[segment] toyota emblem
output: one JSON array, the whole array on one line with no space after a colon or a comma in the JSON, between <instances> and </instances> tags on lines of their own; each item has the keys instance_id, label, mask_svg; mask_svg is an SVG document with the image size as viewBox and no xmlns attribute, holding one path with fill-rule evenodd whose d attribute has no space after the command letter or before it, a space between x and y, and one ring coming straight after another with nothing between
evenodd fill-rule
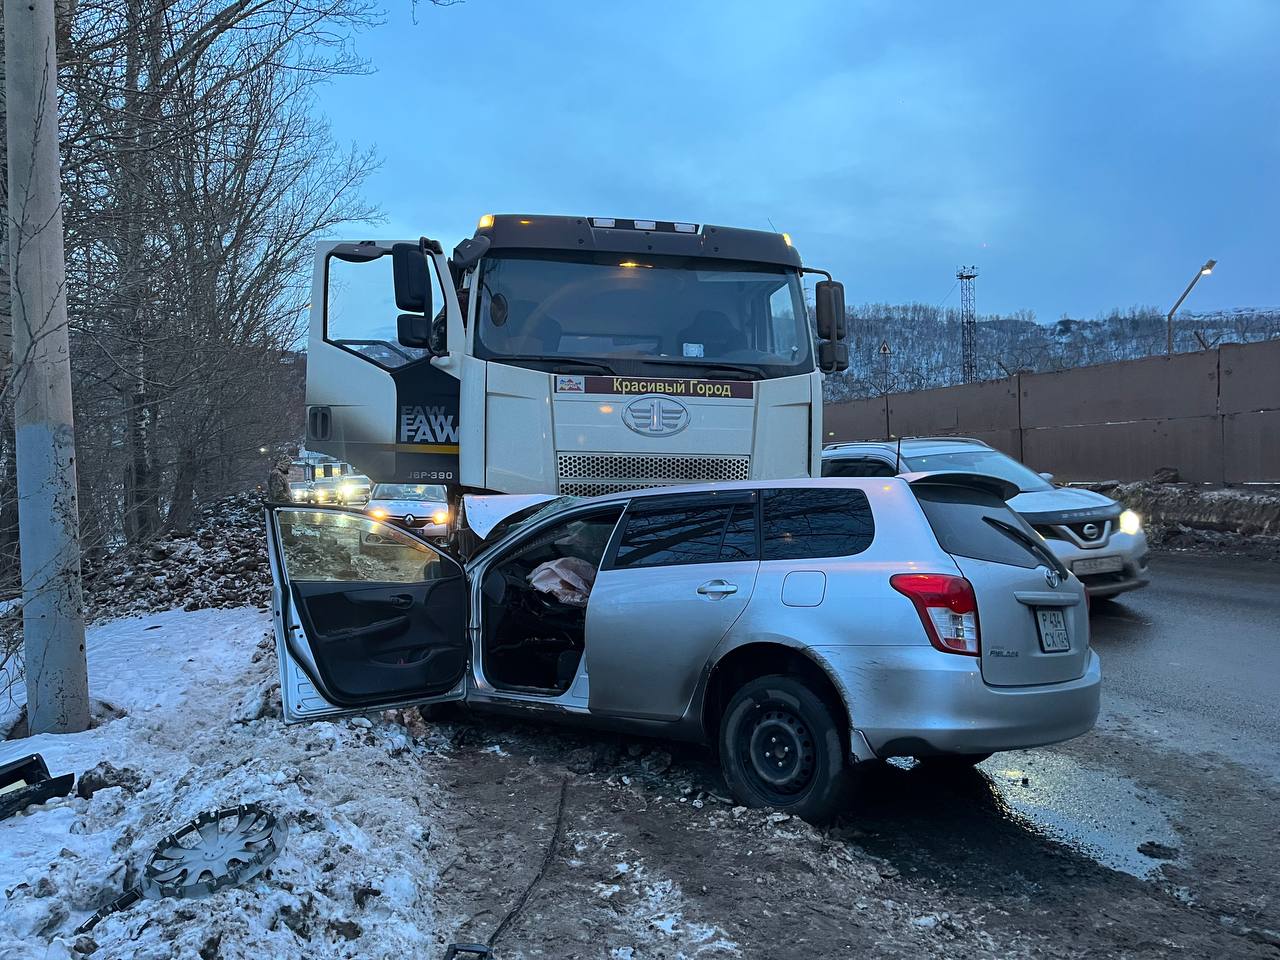
<instances>
[{"instance_id":1,"label":"toyota emblem","mask_svg":"<svg viewBox=\"0 0 1280 960\"><path fill-rule=\"evenodd\" d=\"M646 436L658 437L674 435L687 427L690 421L690 414L688 408L678 400L662 396L648 396L632 401L623 409L622 418L625 425L634 432Z\"/></svg>"},{"instance_id":2,"label":"toyota emblem","mask_svg":"<svg viewBox=\"0 0 1280 960\"><path fill-rule=\"evenodd\" d=\"M1046 567L1044 573L1044 577L1047 584L1050 588L1057 588L1061 582L1061 577L1057 570Z\"/></svg>"}]
</instances>

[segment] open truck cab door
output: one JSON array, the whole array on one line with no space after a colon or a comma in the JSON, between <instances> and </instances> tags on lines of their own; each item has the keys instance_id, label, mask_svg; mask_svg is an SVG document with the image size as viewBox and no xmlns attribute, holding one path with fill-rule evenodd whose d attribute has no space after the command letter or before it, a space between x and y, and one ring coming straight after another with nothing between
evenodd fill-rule
<instances>
[{"instance_id":1,"label":"open truck cab door","mask_svg":"<svg viewBox=\"0 0 1280 960\"><path fill-rule=\"evenodd\" d=\"M297 507L275 507L267 510L268 547L273 580L273 611L284 717L289 722L359 713L374 709L464 699L470 655L468 578L461 562L447 551L373 518L344 511Z\"/></svg>"},{"instance_id":2,"label":"open truck cab door","mask_svg":"<svg viewBox=\"0 0 1280 960\"><path fill-rule=\"evenodd\" d=\"M428 482L454 484L459 482L459 424L464 328L448 260L438 242L423 238L417 241L325 241L317 244L311 297L306 394L306 440L308 449L356 464L361 472L380 482Z\"/></svg>"}]
</instances>

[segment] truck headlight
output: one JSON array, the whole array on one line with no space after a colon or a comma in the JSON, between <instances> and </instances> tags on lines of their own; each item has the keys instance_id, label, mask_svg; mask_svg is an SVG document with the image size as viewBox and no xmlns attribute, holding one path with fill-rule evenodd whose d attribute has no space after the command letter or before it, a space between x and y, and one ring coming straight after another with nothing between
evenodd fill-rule
<instances>
[{"instance_id":1,"label":"truck headlight","mask_svg":"<svg viewBox=\"0 0 1280 960\"><path fill-rule=\"evenodd\" d=\"M1141 518L1139 514L1131 510L1124 510L1119 517L1119 526L1122 533L1131 535L1139 533L1142 528Z\"/></svg>"},{"instance_id":2,"label":"truck headlight","mask_svg":"<svg viewBox=\"0 0 1280 960\"><path fill-rule=\"evenodd\" d=\"M298 501L306 499L306 491L302 489L296 489L290 492L293 500Z\"/></svg>"},{"instance_id":3,"label":"truck headlight","mask_svg":"<svg viewBox=\"0 0 1280 960\"><path fill-rule=\"evenodd\" d=\"M353 498L357 488L351 484L344 484L339 487L339 497L344 500Z\"/></svg>"}]
</instances>

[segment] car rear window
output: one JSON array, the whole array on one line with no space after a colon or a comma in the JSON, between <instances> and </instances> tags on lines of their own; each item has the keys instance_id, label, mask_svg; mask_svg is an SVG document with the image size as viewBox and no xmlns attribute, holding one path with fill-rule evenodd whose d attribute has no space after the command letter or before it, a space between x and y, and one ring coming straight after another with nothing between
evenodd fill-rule
<instances>
[{"instance_id":1,"label":"car rear window","mask_svg":"<svg viewBox=\"0 0 1280 960\"><path fill-rule=\"evenodd\" d=\"M629 514L613 563L614 568L624 568L703 563L752 559L756 556L754 505L748 502L695 505L661 510L644 510Z\"/></svg>"},{"instance_id":2,"label":"car rear window","mask_svg":"<svg viewBox=\"0 0 1280 960\"><path fill-rule=\"evenodd\" d=\"M874 523L869 502L864 492L857 489L789 488L765 492L763 500L762 548L764 560L785 560L849 556L866 550L874 538Z\"/></svg>"},{"instance_id":3,"label":"car rear window","mask_svg":"<svg viewBox=\"0 0 1280 960\"><path fill-rule=\"evenodd\" d=\"M1044 564L1056 566L1047 550L1042 554L1032 545L1022 542L1014 531L1020 531L1028 537L1038 539L1038 535L995 494L970 488L950 485L915 483L912 489L926 516L941 547L953 555L1031 568Z\"/></svg>"}]
</instances>

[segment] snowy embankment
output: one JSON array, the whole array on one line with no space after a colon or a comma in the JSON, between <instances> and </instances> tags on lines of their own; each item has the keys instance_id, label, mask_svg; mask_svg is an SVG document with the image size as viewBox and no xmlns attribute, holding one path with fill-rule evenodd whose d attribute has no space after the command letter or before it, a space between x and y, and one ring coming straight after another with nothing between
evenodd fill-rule
<instances>
[{"instance_id":1,"label":"snowy embankment","mask_svg":"<svg viewBox=\"0 0 1280 960\"><path fill-rule=\"evenodd\" d=\"M0 822L0 957L128 957L134 960L175 957L282 958L436 955L446 936L438 932L433 893L437 880L431 852L441 841L439 795L430 769L444 743L409 739L400 725L363 719L287 727L280 721L273 648L266 639L270 618L258 609L171 611L92 626L88 646L92 696L116 709L98 711L109 719L85 733L0 742L0 764L38 751L54 774L83 774L106 762L116 769L97 771L106 784L86 799L72 794ZM289 821L287 848L264 877L206 899L147 901L103 921L87 938L71 934L81 922L128 887L156 842L203 810L256 801ZM0 730L8 727L16 713L16 701L0 707Z\"/></svg>"}]
</instances>

